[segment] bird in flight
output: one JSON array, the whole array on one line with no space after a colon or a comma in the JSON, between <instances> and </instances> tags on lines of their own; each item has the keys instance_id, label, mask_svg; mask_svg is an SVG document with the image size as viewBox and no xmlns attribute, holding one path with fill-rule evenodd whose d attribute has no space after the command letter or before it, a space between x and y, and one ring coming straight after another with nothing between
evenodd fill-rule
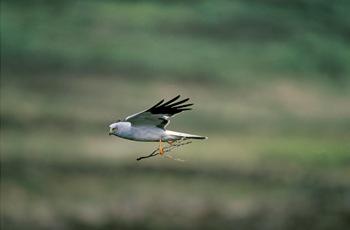
<instances>
[{"instance_id":1,"label":"bird in flight","mask_svg":"<svg viewBox=\"0 0 350 230\"><path fill-rule=\"evenodd\" d=\"M150 108L135 114L129 116L122 120L118 120L118 121L109 125L109 135L112 135L131 140L147 142L158 142L159 146L153 153L148 156L163 155L165 151L162 144L164 142L168 143L170 146L175 145L177 146L184 145L176 143L190 139L207 139L207 137L168 130L166 128L170 121L170 118L181 112L188 110L191 110L192 103L186 103L190 98L179 100L180 94L172 99L166 102L162 100ZM169 146L167 150L172 149ZM147 157L142 157L137 159L145 158ZM157 154L155 154L156 150Z\"/></svg>"}]
</instances>

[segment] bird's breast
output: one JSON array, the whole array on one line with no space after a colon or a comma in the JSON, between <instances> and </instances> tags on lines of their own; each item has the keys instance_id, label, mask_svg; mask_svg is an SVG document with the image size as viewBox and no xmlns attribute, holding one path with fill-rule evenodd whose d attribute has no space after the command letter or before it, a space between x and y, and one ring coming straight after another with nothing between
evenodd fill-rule
<instances>
[{"instance_id":1,"label":"bird's breast","mask_svg":"<svg viewBox=\"0 0 350 230\"><path fill-rule=\"evenodd\" d=\"M137 141L159 141L164 135L165 131L162 129L155 127L139 126L141 127L130 127L129 129L125 130L120 130L120 133L119 131L118 136L124 138Z\"/></svg>"}]
</instances>

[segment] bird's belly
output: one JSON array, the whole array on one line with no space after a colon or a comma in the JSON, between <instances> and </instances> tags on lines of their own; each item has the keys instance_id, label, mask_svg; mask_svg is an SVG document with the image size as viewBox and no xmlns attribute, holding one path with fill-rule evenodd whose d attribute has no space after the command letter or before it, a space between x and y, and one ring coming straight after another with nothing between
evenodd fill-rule
<instances>
[{"instance_id":1,"label":"bird's belly","mask_svg":"<svg viewBox=\"0 0 350 230\"><path fill-rule=\"evenodd\" d=\"M163 129L151 127L133 127L127 132L122 132L117 136L128 139L138 141L143 141L147 142L147 141L151 142L154 141L158 141L161 139L163 139L165 131Z\"/></svg>"}]
</instances>

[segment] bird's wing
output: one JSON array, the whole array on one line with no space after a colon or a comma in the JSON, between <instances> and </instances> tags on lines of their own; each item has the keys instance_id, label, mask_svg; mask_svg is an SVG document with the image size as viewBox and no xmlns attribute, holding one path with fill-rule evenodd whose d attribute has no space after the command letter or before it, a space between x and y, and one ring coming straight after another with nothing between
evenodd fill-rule
<instances>
[{"instance_id":1,"label":"bird's wing","mask_svg":"<svg viewBox=\"0 0 350 230\"><path fill-rule=\"evenodd\" d=\"M177 101L180 97L180 94L172 99L164 103L164 99L159 102L150 108L146 110L127 117L123 120L130 122L134 126L143 126L147 125L159 127L164 129L168 124L170 118L176 114L186 110L192 110L188 107L194 104L183 104L189 100L189 98Z\"/></svg>"}]
</instances>

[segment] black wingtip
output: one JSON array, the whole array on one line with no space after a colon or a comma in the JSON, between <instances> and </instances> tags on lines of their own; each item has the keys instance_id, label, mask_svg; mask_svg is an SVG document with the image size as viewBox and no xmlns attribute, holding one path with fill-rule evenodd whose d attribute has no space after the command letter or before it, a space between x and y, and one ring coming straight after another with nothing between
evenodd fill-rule
<instances>
[{"instance_id":1,"label":"black wingtip","mask_svg":"<svg viewBox=\"0 0 350 230\"><path fill-rule=\"evenodd\" d=\"M180 109L181 108L188 107L194 105L193 103L188 103L190 104L186 104L175 106L173 106L173 108Z\"/></svg>"},{"instance_id":2,"label":"black wingtip","mask_svg":"<svg viewBox=\"0 0 350 230\"><path fill-rule=\"evenodd\" d=\"M173 98L167 102L162 105L163 106L169 105L170 104L180 98L180 95L177 95L177 96Z\"/></svg>"},{"instance_id":3,"label":"black wingtip","mask_svg":"<svg viewBox=\"0 0 350 230\"><path fill-rule=\"evenodd\" d=\"M192 108L187 108L183 109L179 109L180 112L190 110L192 110Z\"/></svg>"},{"instance_id":4,"label":"black wingtip","mask_svg":"<svg viewBox=\"0 0 350 230\"><path fill-rule=\"evenodd\" d=\"M164 102L164 99L163 99L160 101L151 108L154 108L160 105Z\"/></svg>"},{"instance_id":5,"label":"black wingtip","mask_svg":"<svg viewBox=\"0 0 350 230\"><path fill-rule=\"evenodd\" d=\"M192 103L184 104L186 102L191 99L189 98L187 98L177 101L180 97L182 95L177 95L177 96L164 103L164 99L159 102L148 110L150 112L154 114L164 114L173 115L181 112L183 111L190 110L192 109L188 107L193 105Z\"/></svg>"},{"instance_id":6,"label":"black wingtip","mask_svg":"<svg viewBox=\"0 0 350 230\"><path fill-rule=\"evenodd\" d=\"M184 103L188 101L189 100L191 99L189 98L185 98L187 99L184 99L180 101L176 102L170 105L173 107L177 105L183 104Z\"/></svg>"}]
</instances>

